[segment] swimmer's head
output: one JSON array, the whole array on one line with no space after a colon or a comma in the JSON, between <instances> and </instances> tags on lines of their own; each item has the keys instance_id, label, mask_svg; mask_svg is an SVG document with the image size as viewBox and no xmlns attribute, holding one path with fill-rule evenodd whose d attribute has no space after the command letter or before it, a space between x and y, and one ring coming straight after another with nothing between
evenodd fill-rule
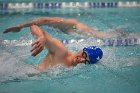
<instances>
[{"instance_id":1,"label":"swimmer's head","mask_svg":"<svg viewBox=\"0 0 140 93\"><path fill-rule=\"evenodd\" d=\"M93 64L97 62L102 58L103 54L102 50L98 47L94 46L88 46L90 47L85 47L83 50L82 56L85 58L87 57L89 60L87 60L89 64Z\"/></svg>"},{"instance_id":2,"label":"swimmer's head","mask_svg":"<svg viewBox=\"0 0 140 93\"><path fill-rule=\"evenodd\" d=\"M99 48L95 46L91 46L83 48L83 50L79 51L77 54L76 59L76 63L85 63L85 65L88 61L89 64L93 64L97 62L102 58L103 54L102 50Z\"/></svg>"}]
</instances>

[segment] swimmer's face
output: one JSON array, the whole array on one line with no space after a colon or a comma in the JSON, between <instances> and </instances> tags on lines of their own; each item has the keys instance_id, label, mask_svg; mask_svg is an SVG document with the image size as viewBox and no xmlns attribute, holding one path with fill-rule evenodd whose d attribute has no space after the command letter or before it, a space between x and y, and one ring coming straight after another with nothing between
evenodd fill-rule
<instances>
[{"instance_id":1,"label":"swimmer's face","mask_svg":"<svg viewBox=\"0 0 140 93\"><path fill-rule=\"evenodd\" d=\"M87 54L86 57L83 51L83 50L80 51L76 54L76 58L75 59L76 63L86 63L84 62L89 61L88 56L87 58Z\"/></svg>"}]
</instances>

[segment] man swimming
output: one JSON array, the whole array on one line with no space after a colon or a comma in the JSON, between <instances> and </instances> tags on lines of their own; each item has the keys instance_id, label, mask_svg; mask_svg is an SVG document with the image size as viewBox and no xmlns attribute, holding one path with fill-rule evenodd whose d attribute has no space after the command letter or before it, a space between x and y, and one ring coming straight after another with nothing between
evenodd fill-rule
<instances>
[{"instance_id":1,"label":"man swimming","mask_svg":"<svg viewBox=\"0 0 140 93\"><path fill-rule=\"evenodd\" d=\"M74 65L78 64L79 63L84 63L88 62L89 64L93 64L100 60L102 58L103 54L102 50L99 48L95 46L86 47L82 50L76 53L71 52L71 51L66 48L65 47L60 41L52 37L46 32L38 26L33 24L31 24L27 26L30 26L31 33L37 37L37 40L32 43L32 47L33 47L31 51L32 52L32 56L35 56L40 53L43 49L45 46L48 50L48 52L47 54L40 64L37 66L39 70L43 71L44 70L48 68L58 64L62 64L68 67ZM16 31L20 31L20 28L16 27L13 29L12 29L4 31L4 33Z\"/></svg>"}]
</instances>

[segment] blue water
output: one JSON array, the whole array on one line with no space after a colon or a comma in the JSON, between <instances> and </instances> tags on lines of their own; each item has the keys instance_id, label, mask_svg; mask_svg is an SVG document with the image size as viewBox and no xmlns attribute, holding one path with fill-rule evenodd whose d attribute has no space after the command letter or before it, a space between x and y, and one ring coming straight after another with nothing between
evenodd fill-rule
<instances>
[{"instance_id":1,"label":"blue water","mask_svg":"<svg viewBox=\"0 0 140 93\"><path fill-rule=\"evenodd\" d=\"M47 51L45 50L35 58L31 57L29 52L31 48L29 45L25 46L17 46L10 44L12 45L1 45L0 48L0 93L60 93L118 93L139 93L140 91L140 49L140 45L132 46L122 46L116 47L106 46L101 46L104 52L104 56L100 63L92 65L88 65L80 64L75 67L66 68L60 65L55 67L48 70L43 73L41 73L35 69L33 65L39 63L44 56ZM110 31L114 32L117 28L125 32L140 32L140 15L139 8L102 8L98 9L52 9L43 11L39 10L33 10L30 12L17 11L16 13L10 11L11 13L0 14L0 41L7 40L34 40L29 32L29 28L25 28L19 33L13 33L3 34L2 31L7 27L16 25L16 24L30 20L34 18L47 16L51 17L55 17L74 18L100 31L104 31L105 32ZM46 30L49 34L56 38L60 40L66 39L70 40L71 39L80 39L84 37L77 35L68 35L56 29L51 28L46 26L41 27ZM73 50L71 51L76 51L81 49L82 45L77 43L75 46L69 45L66 47ZM88 42L83 45L89 45Z\"/></svg>"}]
</instances>

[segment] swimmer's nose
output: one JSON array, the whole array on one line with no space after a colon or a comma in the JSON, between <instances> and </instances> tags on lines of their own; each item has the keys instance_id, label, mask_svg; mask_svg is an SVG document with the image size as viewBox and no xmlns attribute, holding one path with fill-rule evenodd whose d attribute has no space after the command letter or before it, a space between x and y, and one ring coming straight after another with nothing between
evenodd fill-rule
<instances>
[{"instance_id":1,"label":"swimmer's nose","mask_svg":"<svg viewBox=\"0 0 140 93\"><path fill-rule=\"evenodd\" d=\"M76 59L78 63L80 63L86 60L82 57L77 57L77 59Z\"/></svg>"},{"instance_id":2,"label":"swimmer's nose","mask_svg":"<svg viewBox=\"0 0 140 93\"><path fill-rule=\"evenodd\" d=\"M80 62L85 62L86 59L85 58L81 58Z\"/></svg>"},{"instance_id":3,"label":"swimmer's nose","mask_svg":"<svg viewBox=\"0 0 140 93\"><path fill-rule=\"evenodd\" d=\"M82 61L85 61L85 58L81 58Z\"/></svg>"}]
</instances>

